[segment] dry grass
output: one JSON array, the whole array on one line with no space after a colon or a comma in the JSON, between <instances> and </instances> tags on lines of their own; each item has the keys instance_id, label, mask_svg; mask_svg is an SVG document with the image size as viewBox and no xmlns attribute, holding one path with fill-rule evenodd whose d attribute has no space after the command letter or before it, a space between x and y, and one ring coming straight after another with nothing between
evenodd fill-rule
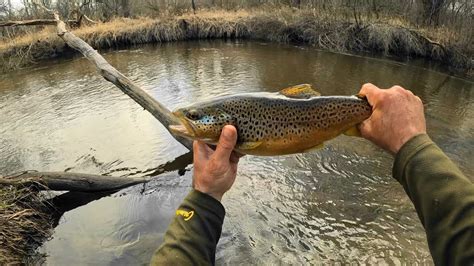
<instances>
[{"instance_id":1,"label":"dry grass","mask_svg":"<svg viewBox=\"0 0 474 266\"><path fill-rule=\"evenodd\" d=\"M51 235L52 229L52 218L44 211L46 210L41 197L38 192L25 188L18 188L8 186L4 187L0 187L0 265L7 265L26 264L32 257L40 255L34 251L43 241Z\"/></svg>"},{"instance_id":2,"label":"dry grass","mask_svg":"<svg viewBox=\"0 0 474 266\"><path fill-rule=\"evenodd\" d=\"M381 17L374 22L369 18L362 18L363 23L355 24L348 14L334 16L333 13L322 13L317 10L298 10L287 8L280 8L268 13L268 10L241 11L200 11L197 15L189 14L165 17L158 19L145 18L131 19L120 19L74 30L75 34L83 39L97 49L139 44L194 39L235 38L258 39L280 42L297 42L308 43L324 49L346 52L376 52L382 54L401 57L422 57L441 62L459 72L472 72L473 65L472 55L474 54L472 42L464 36L445 28L423 29L414 29L412 25L396 17ZM42 59L55 57L72 52L54 33L54 29L50 28L0 43L0 64L5 70L20 67Z\"/></svg>"}]
</instances>

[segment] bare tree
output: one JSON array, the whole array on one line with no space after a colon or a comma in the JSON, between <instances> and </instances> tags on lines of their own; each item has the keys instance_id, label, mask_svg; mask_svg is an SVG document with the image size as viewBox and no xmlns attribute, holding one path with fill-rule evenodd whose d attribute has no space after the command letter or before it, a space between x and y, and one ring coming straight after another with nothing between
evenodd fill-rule
<instances>
[{"instance_id":1,"label":"bare tree","mask_svg":"<svg viewBox=\"0 0 474 266\"><path fill-rule=\"evenodd\" d=\"M120 2L121 8L120 6L121 10L121 16L125 17L129 17L130 15L130 5L129 0L121 0Z\"/></svg>"},{"instance_id":2,"label":"bare tree","mask_svg":"<svg viewBox=\"0 0 474 266\"><path fill-rule=\"evenodd\" d=\"M196 9L195 0L191 0L192 9L194 14L196 14Z\"/></svg>"},{"instance_id":3,"label":"bare tree","mask_svg":"<svg viewBox=\"0 0 474 266\"><path fill-rule=\"evenodd\" d=\"M439 25L439 20L441 11L445 8L448 2L449 1L443 0L418 0L420 1L422 10L421 9L422 14L423 22L428 25L432 25L436 26Z\"/></svg>"},{"instance_id":4,"label":"bare tree","mask_svg":"<svg viewBox=\"0 0 474 266\"><path fill-rule=\"evenodd\" d=\"M8 3L7 3L3 0L1 0L0 3L0 17L7 17L10 12Z\"/></svg>"}]
</instances>

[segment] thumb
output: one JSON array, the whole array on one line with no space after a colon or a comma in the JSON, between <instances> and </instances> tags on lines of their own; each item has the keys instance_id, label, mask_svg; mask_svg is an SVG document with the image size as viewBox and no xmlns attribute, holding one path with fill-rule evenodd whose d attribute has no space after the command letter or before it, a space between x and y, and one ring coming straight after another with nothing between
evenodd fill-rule
<instances>
[{"instance_id":1,"label":"thumb","mask_svg":"<svg viewBox=\"0 0 474 266\"><path fill-rule=\"evenodd\" d=\"M237 131L234 126L226 125L223 129L220 136L216 149L213 155L217 161L221 161L228 162L235 146L237 141Z\"/></svg>"}]
</instances>

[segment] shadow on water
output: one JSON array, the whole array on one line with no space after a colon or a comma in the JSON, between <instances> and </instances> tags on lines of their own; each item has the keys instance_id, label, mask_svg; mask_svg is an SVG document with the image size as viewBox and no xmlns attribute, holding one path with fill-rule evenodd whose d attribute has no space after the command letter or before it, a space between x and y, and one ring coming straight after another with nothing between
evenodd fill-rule
<instances>
[{"instance_id":1,"label":"shadow on water","mask_svg":"<svg viewBox=\"0 0 474 266\"><path fill-rule=\"evenodd\" d=\"M0 84L0 163L1 175L31 169L58 171L64 169L87 173L136 176L161 174L144 186L138 185L112 194L92 195L69 193L54 199L60 211L53 238L42 246L48 264L146 264L159 244L175 210L191 187L192 170L176 172L193 160L186 149L179 145L153 117L99 76L86 60L78 58L42 67L9 74ZM216 256L217 264L300 264L340 262L396 264L432 264L423 228L410 201L399 184L391 178L392 157L363 139L341 136L325 144L325 149L309 153L276 157L245 156L241 161L235 185L225 196L226 217ZM245 92L265 91L274 92L293 84L310 83L325 95L349 95L357 93L362 84L370 82L385 89L396 84L409 88L424 101L429 134L469 178L474 177L474 91L472 82L443 74L421 66L370 58L322 52L309 47L252 42L201 41L163 44L107 53L105 57L122 72L171 109L215 96ZM171 158L177 158L174 162L157 168Z\"/></svg>"},{"instance_id":2,"label":"shadow on water","mask_svg":"<svg viewBox=\"0 0 474 266\"><path fill-rule=\"evenodd\" d=\"M80 192L68 192L54 197L48 200L45 206L50 206L53 211L54 209L54 214L52 218L54 220L53 227L57 226L62 216L67 212L85 205L93 201L94 201L111 195L119 191L107 191L103 192L94 193ZM159 179L159 175L169 172L177 171L179 176L183 176L186 171L186 167L192 163L193 156L192 152L188 152L179 156L173 160L159 166L141 171L136 171L129 174L131 176L140 174L142 176L148 176ZM146 184L141 184L138 186L146 186Z\"/></svg>"}]
</instances>

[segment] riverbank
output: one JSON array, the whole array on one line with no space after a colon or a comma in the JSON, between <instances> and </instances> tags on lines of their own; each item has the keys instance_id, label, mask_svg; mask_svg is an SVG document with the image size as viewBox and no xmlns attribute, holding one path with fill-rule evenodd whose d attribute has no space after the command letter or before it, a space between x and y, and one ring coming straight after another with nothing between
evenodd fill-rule
<instances>
[{"instance_id":1,"label":"riverbank","mask_svg":"<svg viewBox=\"0 0 474 266\"><path fill-rule=\"evenodd\" d=\"M473 62L474 48L472 44L466 44L465 36L458 36L441 27L433 28L414 28L404 21L394 18L379 19L375 22L367 22L363 19L354 22L349 18L339 17L328 14L322 14L314 10L301 10L286 8L270 12L261 10L253 11L201 11L196 14L187 14L156 19L151 18L121 19L80 28L73 31L78 37L83 39L97 49L123 47L139 44L198 39L217 39L221 38L252 39L280 42L306 43L325 50L349 53L367 53L375 55L383 55L398 58L424 58L441 63L452 72L474 77L474 66ZM73 52L55 33L55 26L46 26L40 31L0 42L0 67L2 72L30 65L45 59L59 57Z\"/></svg>"},{"instance_id":2,"label":"riverbank","mask_svg":"<svg viewBox=\"0 0 474 266\"><path fill-rule=\"evenodd\" d=\"M0 232L0 264L5 265L15 265L26 264L31 260L35 260L35 257L42 255L34 250L42 244L44 240L50 237L53 229L52 218L47 213L51 211L43 200L45 199L35 190L28 188L19 188L11 186L12 187L0 187L0 225L2 229Z\"/></svg>"}]
</instances>

